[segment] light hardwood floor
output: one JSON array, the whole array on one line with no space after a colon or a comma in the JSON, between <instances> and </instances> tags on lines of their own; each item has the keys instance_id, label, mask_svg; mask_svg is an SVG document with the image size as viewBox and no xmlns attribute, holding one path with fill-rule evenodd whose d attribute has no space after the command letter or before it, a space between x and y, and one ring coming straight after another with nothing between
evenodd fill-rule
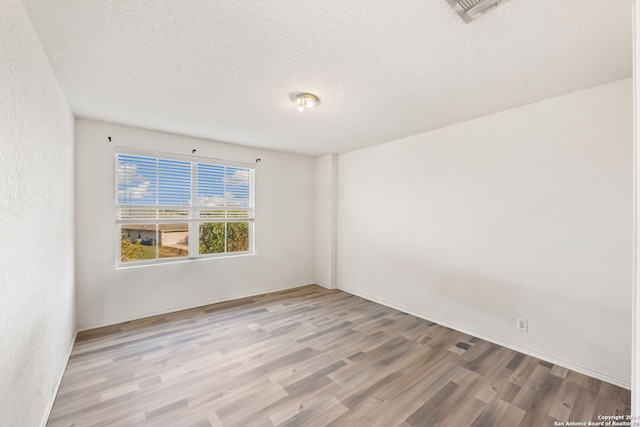
<instances>
[{"instance_id":1,"label":"light hardwood floor","mask_svg":"<svg viewBox=\"0 0 640 427\"><path fill-rule=\"evenodd\" d=\"M595 421L598 415L628 414L631 408L629 391L337 290L310 286L153 317L80 333L69 362L47 426L275 426L553 426L555 421Z\"/></svg>"}]
</instances>

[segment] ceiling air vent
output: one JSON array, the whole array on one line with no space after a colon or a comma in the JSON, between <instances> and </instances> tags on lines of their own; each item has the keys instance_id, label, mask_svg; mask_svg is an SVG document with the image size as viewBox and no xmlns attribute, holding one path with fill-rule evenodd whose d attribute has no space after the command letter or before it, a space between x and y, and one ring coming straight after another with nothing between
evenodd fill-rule
<instances>
[{"instance_id":1,"label":"ceiling air vent","mask_svg":"<svg viewBox=\"0 0 640 427\"><path fill-rule=\"evenodd\" d=\"M498 5L507 0L447 0L449 3L467 23L477 18L486 12L498 6Z\"/></svg>"}]
</instances>

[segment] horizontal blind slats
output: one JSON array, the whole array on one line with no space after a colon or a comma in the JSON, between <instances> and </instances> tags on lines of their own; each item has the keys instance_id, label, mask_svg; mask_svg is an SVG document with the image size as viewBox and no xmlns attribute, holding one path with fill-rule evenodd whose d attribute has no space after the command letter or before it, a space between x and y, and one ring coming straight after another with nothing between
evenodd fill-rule
<instances>
[{"instance_id":1,"label":"horizontal blind slats","mask_svg":"<svg viewBox=\"0 0 640 427\"><path fill-rule=\"evenodd\" d=\"M254 170L236 166L209 164L142 156L130 154L117 154L116 159L117 164L116 191L117 216L119 220L152 219L160 219L165 220L190 218L216 220L253 219L253 192Z\"/></svg>"}]
</instances>

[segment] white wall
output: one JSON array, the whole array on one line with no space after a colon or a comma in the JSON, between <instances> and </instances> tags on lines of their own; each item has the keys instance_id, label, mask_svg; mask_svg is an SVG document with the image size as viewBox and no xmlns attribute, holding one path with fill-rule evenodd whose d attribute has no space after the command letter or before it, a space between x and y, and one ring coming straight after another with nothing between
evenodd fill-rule
<instances>
[{"instance_id":1,"label":"white wall","mask_svg":"<svg viewBox=\"0 0 640 427\"><path fill-rule=\"evenodd\" d=\"M0 246L0 426L36 426L43 422L52 404L53 395L66 364L75 331L73 193L73 117L20 0L0 0L0 163L0 235L2 239Z\"/></svg>"},{"instance_id":2,"label":"white wall","mask_svg":"<svg viewBox=\"0 0 640 427\"><path fill-rule=\"evenodd\" d=\"M315 204L315 283L331 289L336 287L336 240L337 226L336 222L337 208L336 204L337 198L337 155L326 155L315 159L315 193L316 197Z\"/></svg>"},{"instance_id":3,"label":"white wall","mask_svg":"<svg viewBox=\"0 0 640 427\"><path fill-rule=\"evenodd\" d=\"M338 171L338 285L341 289L385 303L490 340L629 387L631 370L632 218L632 81L627 79L374 147L340 155ZM529 333L515 330L516 316L529 318Z\"/></svg>"},{"instance_id":4,"label":"white wall","mask_svg":"<svg viewBox=\"0 0 640 427\"><path fill-rule=\"evenodd\" d=\"M634 212L634 265L633 288L633 330L632 341L633 345L632 358L632 399L631 406L632 414L640 416L640 315L638 311L640 307L640 257L640 231L638 227L640 216L640 174L638 170L640 163L640 151L638 147L638 135L640 135L640 95L639 91L640 77L638 73L638 69L640 58L640 8L637 0L634 0L633 5L633 88L634 128L634 183L635 187Z\"/></svg>"},{"instance_id":5,"label":"white wall","mask_svg":"<svg viewBox=\"0 0 640 427\"><path fill-rule=\"evenodd\" d=\"M185 308L312 283L314 279L314 160L310 158L243 147L78 118L76 122L76 216L78 328L83 329ZM257 157L262 159L256 166L256 204L255 235L256 255L203 260L141 267L116 268L116 242L114 197L114 146L118 146L190 155L194 147L198 156L253 163Z\"/></svg>"}]
</instances>

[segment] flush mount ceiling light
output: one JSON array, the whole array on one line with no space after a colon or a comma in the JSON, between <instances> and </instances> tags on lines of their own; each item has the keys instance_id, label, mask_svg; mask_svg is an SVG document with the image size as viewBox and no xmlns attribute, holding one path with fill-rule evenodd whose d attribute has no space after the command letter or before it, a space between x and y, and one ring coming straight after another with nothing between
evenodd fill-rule
<instances>
[{"instance_id":1,"label":"flush mount ceiling light","mask_svg":"<svg viewBox=\"0 0 640 427\"><path fill-rule=\"evenodd\" d=\"M299 93L292 96L293 103L295 104L298 109L298 111L303 112L307 108L312 108L318 105L319 101L318 97L312 94L308 93Z\"/></svg>"},{"instance_id":2,"label":"flush mount ceiling light","mask_svg":"<svg viewBox=\"0 0 640 427\"><path fill-rule=\"evenodd\" d=\"M506 0L447 0L449 3L458 13L462 18L467 23L479 17L483 14L493 9Z\"/></svg>"}]
</instances>

